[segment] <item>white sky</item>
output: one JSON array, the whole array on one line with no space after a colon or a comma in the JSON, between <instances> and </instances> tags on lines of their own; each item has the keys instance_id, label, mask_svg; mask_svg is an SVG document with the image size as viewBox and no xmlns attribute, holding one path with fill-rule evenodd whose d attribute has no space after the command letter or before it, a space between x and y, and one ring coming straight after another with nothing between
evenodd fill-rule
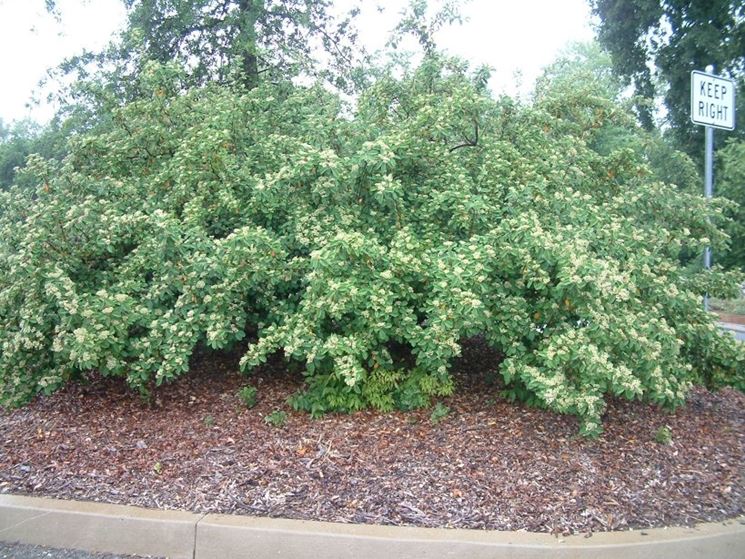
<instances>
[{"instance_id":1,"label":"white sky","mask_svg":"<svg viewBox=\"0 0 745 559\"><path fill-rule=\"evenodd\" d=\"M542 68L553 60L562 48L572 41L590 41L594 36L587 0L473 0L462 7L462 13L468 20L464 24L446 29L437 36L438 44L449 52L470 60L475 65L486 63L495 69L491 87L497 93L524 95L528 93ZM61 23L46 13L43 0L0 0L0 117L5 122L28 117L44 122L52 116L54 108L42 105L28 108L27 104L40 79L44 77L47 69L84 49L97 50L103 47L114 32L124 24L124 10L119 0L56 0L61 13ZM358 22L361 43L370 51L382 48L407 0L364 0L362 13ZM339 4L351 4L352 0L337 0ZM385 7L384 13L378 13L377 6Z\"/></svg>"}]
</instances>

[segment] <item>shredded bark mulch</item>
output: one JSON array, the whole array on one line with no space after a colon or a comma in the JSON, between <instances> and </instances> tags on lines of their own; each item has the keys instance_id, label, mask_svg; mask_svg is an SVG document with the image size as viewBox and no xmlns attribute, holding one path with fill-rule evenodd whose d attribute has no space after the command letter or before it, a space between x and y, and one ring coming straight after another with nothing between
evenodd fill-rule
<instances>
[{"instance_id":1,"label":"shredded bark mulch","mask_svg":"<svg viewBox=\"0 0 745 559\"><path fill-rule=\"evenodd\" d=\"M184 379L158 389L147 404L118 380L94 378L87 384L75 384L19 410L0 410L0 492L166 508L341 522L550 532L560 534L692 524L735 517L745 513L745 395L729 388L714 394L696 387L685 406L672 413L641 403L610 399L602 437L593 441L579 437L576 419L504 401L494 380L496 365L476 342L460 361L456 395L441 400L451 411L440 423L431 422L431 410L385 414L369 411L316 419L290 410L285 399L302 386L302 376L288 373L278 359L248 379L238 374L235 356L203 356ZM235 393L248 382L258 388L259 403L250 410L241 405ZM288 411L288 420L282 428L268 425L263 418L279 409ZM664 429L670 430L670 443L664 441Z\"/></svg>"},{"instance_id":2,"label":"shredded bark mulch","mask_svg":"<svg viewBox=\"0 0 745 559\"><path fill-rule=\"evenodd\" d=\"M720 321L734 324L745 325L745 315L720 312L717 312Z\"/></svg>"}]
</instances>

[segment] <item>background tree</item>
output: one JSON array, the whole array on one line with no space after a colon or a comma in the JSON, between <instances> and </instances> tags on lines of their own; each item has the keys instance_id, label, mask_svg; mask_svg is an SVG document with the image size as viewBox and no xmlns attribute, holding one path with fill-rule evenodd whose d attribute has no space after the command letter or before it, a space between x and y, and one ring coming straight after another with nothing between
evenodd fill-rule
<instances>
[{"instance_id":1,"label":"background tree","mask_svg":"<svg viewBox=\"0 0 745 559\"><path fill-rule=\"evenodd\" d=\"M88 72L96 68L103 72L103 79L117 98L130 99L137 95L137 78L149 60L164 64L175 60L184 70L185 86L203 85L208 82L239 83L249 88L255 87L262 78L273 80L293 77L301 73L316 78L328 79L339 87L349 86L346 78L354 64L353 44L356 36L352 21L359 11L355 9L340 20L332 15L332 2L328 0L122 0L128 11L127 26L119 40L100 53L85 53L66 62L60 69L63 73L74 72L85 79ZM324 63L319 62L318 53L323 53Z\"/></svg>"},{"instance_id":2,"label":"background tree","mask_svg":"<svg viewBox=\"0 0 745 559\"><path fill-rule=\"evenodd\" d=\"M688 153L701 166L703 159L704 127L690 123L690 71L703 69L709 64L714 64L716 73L736 80L738 92L736 104L736 130L716 135L717 145L724 145L725 141L732 142L717 158L724 168L719 166L715 194L737 204L745 204L745 194L736 181L742 179L736 154L742 154L741 144L745 139L745 4L735 0L591 0L594 13L600 17L599 41L612 55L614 69L626 82L633 84L637 95L636 111L640 121L648 130L653 128L654 97L663 95L670 127L668 134L674 146ZM731 239L728 251L715 253L715 257L728 266L745 268L745 253L743 249L742 212L731 205L728 213L734 219L724 226ZM662 158L659 162L672 170L676 168Z\"/></svg>"},{"instance_id":3,"label":"background tree","mask_svg":"<svg viewBox=\"0 0 745 559\"><path fill-rule=\"evenodd\" d=\"M737 80L740 93L745 90L745 5L737 0L591 0L593 11L600 19L597 39L612 54L614 70L628 83L632 84L639 98L636 104L636 111L641 123L649 130L653 129L654 97L663 95L674 137L679 147L699 160L703 155L703 128L690 124L690 71L702 70L709 64L714 64L717 73ZM729 137L745 138L745 95L738 95L737 131Z\"/></svg>"},{"instance_id":4,"label":"background tree","mask_svg":"<svg viewBox=\"0 0 745 559\"><path fill-rule=\"evenodd\" d=\"M717 194L726 199L736 202L736 206L732 205L725 210L731 220L724 230L731 236L728 250L717 255L717 260L727 267L739 268L745 271L745 141L732 141L717 152Z\"/></svg>"},{"instance_id":5,"label":"background tree","mask_svg":"<svg viewBox=\"0 0 745 559\"><path fill-rule=\"evenodd\" d=\"M37 154L44 158L52 158L60 160L67 154L67 148L68 136L75 132L79 133L91 129L90 125L84 125L81 116L82 110L78 107L56 115L48 124L42 125L30 120L24 120L8 125L0 124L0 189L6 189L13 185L31 188L36 186L28 175L24 175L21 171L25 167L28 155ZM93 119L87 118L88 123Z\"/></svg>"},{"instance_id":6,"label":"background tree","mask_svg":"<svg viewBox=\"0 0 745 559\"><path fill-rule=\"evenodd\" d=\"M9 186L12 182L15 175L15 167L23 164L28 153L28 150L25 139L19 142L13 130L0 119L0 186L5 187Z\"/></svg>"},{"instance_id":7,"label":"background tree","mask_svg":"<svg viewBox=\"0 0 745 559\"><path fill-rule=\"evenodd\" d=\"M120 105L153 93L142 87L141 76L152 61L164 64L174 62L179 66L178 87L182 90L211 83L222 83L251 89L263 80L276 81L288 80L301 74L312 79L323 79L340 88L352 87L357 50L353 48L356 36L353 21L359 11L355 9L340 19L332 16L332 1L325 0L122 0L128 12L127 26L122 33L100 52L85 52L69 59L50 71L47 81L56 84L53 95L60 108L49 126L24 135L17 130L7 142L0 157L0 185L9 185L14 177L13 169L23 163L30 152L60 159L66 154L66 136L90 132L95 129L102 131L111 126L111 115ZM47 10L56 18L64 17L54 0L45 0Z\"/></svg>"},{"instance_id":8,"label":"background tree","mask_svg":"<svg viewBox=\"0 0 745 559\"><path fill-rule=\"evenodd\" d=\"M9 188L16 180L16 169L25 165L26 159L30 153L37 151L42 147L39 141L42 131L42 127L30 120L19 121L7 126L0 119L0 189Z\"/></svg>"}]
</instances>

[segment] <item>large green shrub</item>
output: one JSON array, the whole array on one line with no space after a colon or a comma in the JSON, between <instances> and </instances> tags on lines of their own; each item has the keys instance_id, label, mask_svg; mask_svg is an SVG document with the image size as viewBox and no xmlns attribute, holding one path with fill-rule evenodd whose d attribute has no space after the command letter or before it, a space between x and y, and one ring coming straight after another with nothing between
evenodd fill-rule
<instances>
[{"instance_id":1,"label":"large green shrub","mask_svg":"<svg viewBox=\"0 0 745 559\"><path fill-rule=\"evenodd\" d=\"M410 77L381 79L361 97L353 117L323 89L264 85L245 93L217 86L180 92L176 68L151 66L143 79L144 98L115 111L109 131L70 139L70 155L62 162L34 160L26 171L40 184L35 193L17 190L0 194L0 390L6 403L22 403L39 391L48 392L90 369L122 377L142 392L185 372L197 343L223 348L251 336L241 365L248 371L277 351L304 366L309 390L293 399L294 406L312 411L420 406L453 390L449 369L465 337L480 335L506 358L500 368L510 396L580 417L583 433L599 433L606 393L673 406L682 402L691 382L731 383L743 378L744 351L718 333L711 317L701 309L701 293L727 290L737 279L719 272L697 273L679 267L680 250L699 251L709 242L720 247L723 236L715 229L722 213L699 198L653 180L643 155L629 148L595 151L596 135L609 124L634 128L627 114L610 101L590 96L548 97L531 107L489 99L457 63L430 58Z\"/></svg>"}]
</instances>

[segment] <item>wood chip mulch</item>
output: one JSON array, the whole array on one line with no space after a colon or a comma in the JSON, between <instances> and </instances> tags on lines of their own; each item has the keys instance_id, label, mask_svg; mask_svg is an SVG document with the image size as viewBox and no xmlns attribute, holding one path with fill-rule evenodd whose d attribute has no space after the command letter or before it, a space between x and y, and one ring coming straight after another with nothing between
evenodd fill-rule
<instances>
[{"instance_id":1,"label":"wood chip mulch","mask_svg":"<svg viewBox=\"0 0 745 559\"><path fill-rule=\"evenodd\" d=\"M647 404L610 400L605 420L605 432L597 441L579 438L576 419L505 402L491 381L496 367L475 343L459 363L457 395L441 400L451 411L440 423L432 424L429 410L383 414L371 411L314 418L290 410L285 399L301 387L302 377L285 372L279 359L248 379L238 374L235 356L202 357L183 380L158 389L152 402L145 403L119 380L94 378L87 384L71 385L51 397L44 397L19 410L0 410L0 492L177 509L353 523L553 532L560 534L692 524L735 517L745 513L745 395L729 388L714 394L696 387L686 405L672 414ZM248 382L258 388L259 402L252 410L241 406L235 392ZM268 426L263 417L280 408L289 412L284 427ZM654 440L661 427L667 427L672 435L669 445Z\"/></svg>"},{"instance_id":2,"label":"wood chip mulch","mask_svg":"<svg viewBox=\"0 0 745 559\"><path fill-rule=\"evenodd\" d=\"M745 315L720 312L717 312L720 321L730 323L737 324L745 326Z\"/></svg>"}]
</instances>

